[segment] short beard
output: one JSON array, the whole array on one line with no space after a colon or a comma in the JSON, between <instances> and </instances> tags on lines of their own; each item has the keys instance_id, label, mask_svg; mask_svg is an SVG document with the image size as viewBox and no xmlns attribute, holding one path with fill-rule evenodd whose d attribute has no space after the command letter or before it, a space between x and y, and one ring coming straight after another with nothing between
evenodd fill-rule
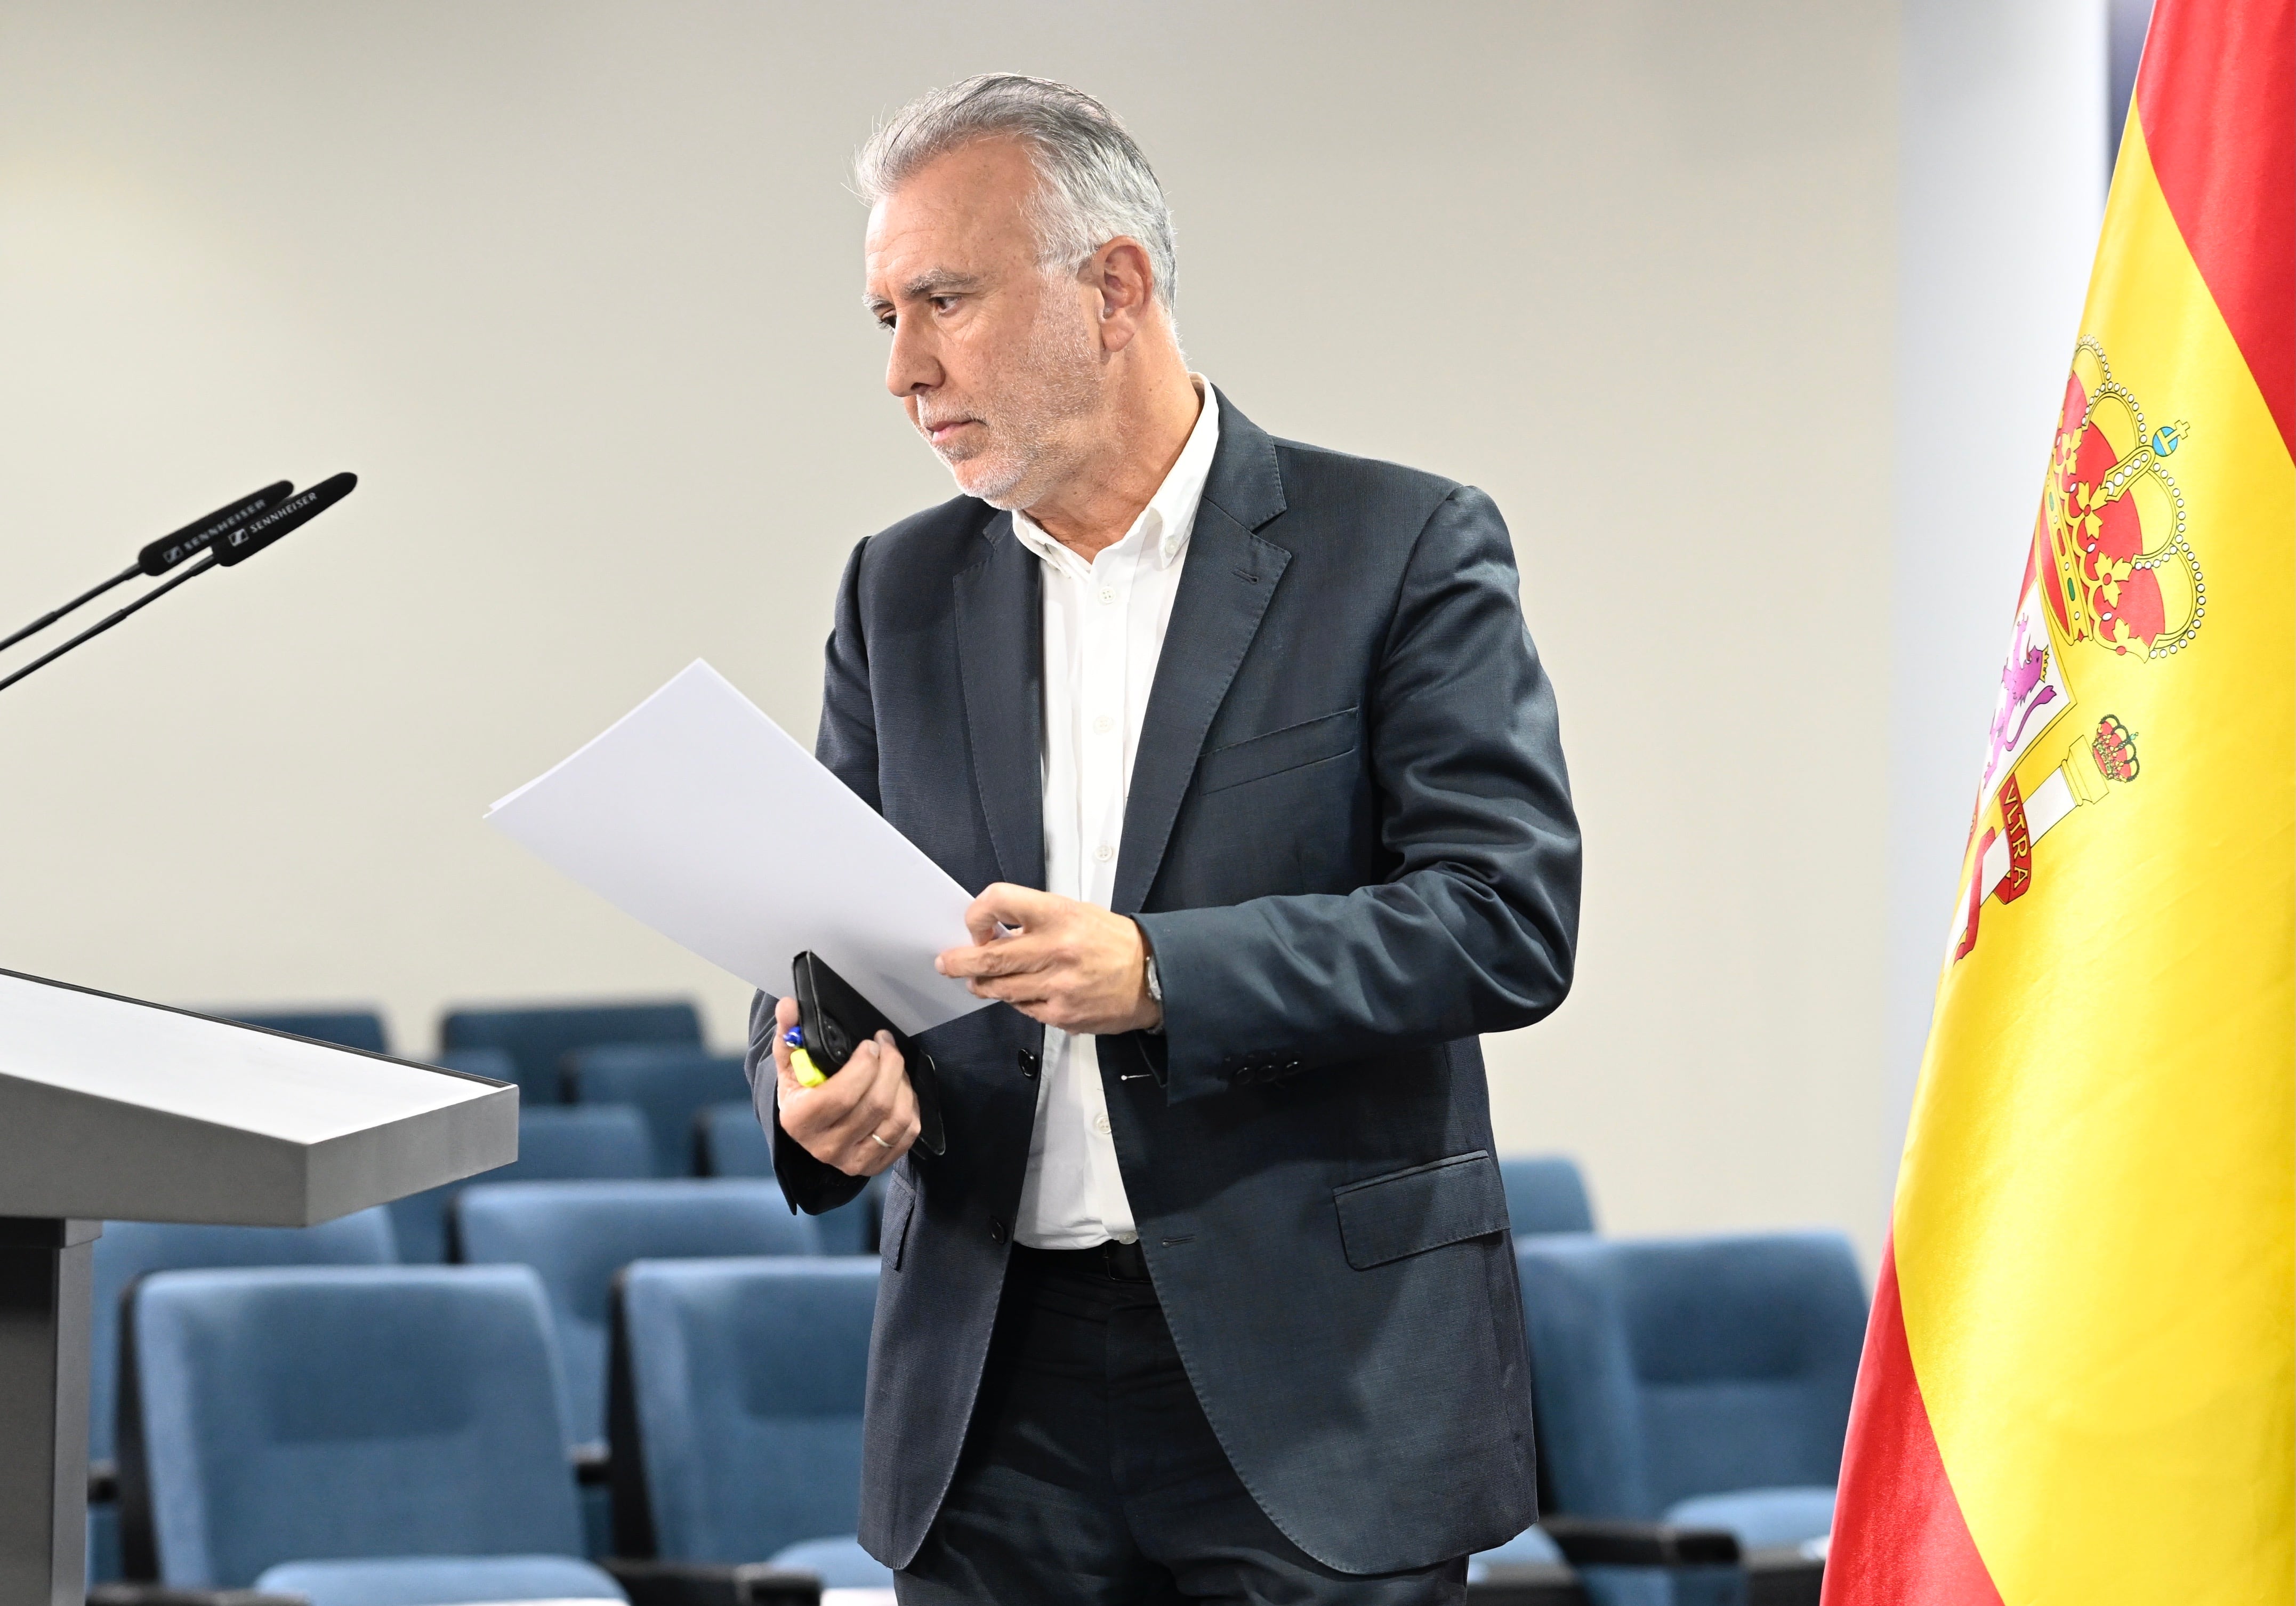
<instances>
[{"instance_id":1,"label":"short beard","mask_svg":"<svg viewBox=\"0 0 2296 1606\"><path fill-rule=\"evenodd\" d=\"M1034 505L1062 476L1079 453L1078 444L1062 440L1067 426L1097 410L1101 401L1098 347L1088 328L1054 297L1031 331L1029 342L994 400L994 416L989 422L990 445L981 452L960 458L939 452L965 492L1001 510L1011 511ZM958 466L983 458L984 477L967 486Z\"/></svg>"}]
</instances>

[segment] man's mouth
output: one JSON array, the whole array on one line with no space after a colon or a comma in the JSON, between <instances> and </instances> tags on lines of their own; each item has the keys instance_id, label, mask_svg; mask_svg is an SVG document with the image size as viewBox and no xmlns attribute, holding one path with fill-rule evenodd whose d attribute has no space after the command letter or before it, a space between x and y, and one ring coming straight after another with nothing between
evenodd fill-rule
<instances>
[{"instance_id":1,"label":"man's mouth","mask_svg":"<svg viewBox=\"0 0 2296 1606\"><path fill-rule=\"evenodd\" d=\"M947 444L958 431L979 421L971 418L960 417L928 423L924 427L930 442L936 447Z\"/></svg>"}]
</instances>

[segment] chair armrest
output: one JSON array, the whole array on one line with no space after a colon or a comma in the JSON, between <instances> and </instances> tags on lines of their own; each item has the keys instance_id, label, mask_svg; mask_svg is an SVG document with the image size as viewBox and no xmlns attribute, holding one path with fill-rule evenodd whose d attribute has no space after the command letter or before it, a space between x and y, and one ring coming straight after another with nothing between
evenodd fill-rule
<instances>
[{"instance_id":1,"label":"chair armrest","mask_svg":"<svg viewBox=\"0 0 2296 1606\"><path fill-rule=\"evenodd\" d=\"M603 1487L611 1483L611 1460L609 1445L603 1442L591 1441L575 1445L570 1449L570 1455L578 1485L584 1487Z\"/></svg>"},{"instance_id":2,"label":"chair armrest","mask_svg":"<svg viewBox=\"0 0 2296 1606\"><path fill-rule=\"evenodd\" d=\"M111 1582L91 1585L86 1592L87 1606L311 1606L308 1598L299 1594L264 1593L248 1589L201 1589L166 1586L153 1584Z\"/></svg>"},{"instance_id":3,"label":"chair armrest","mask_svg":"<svg viewBox=\"0 0 2296 1606\"><path fill-rule=\"evenodd\" d=\"M1588 1606L1588 1595L1570 1568L1546 1562L1493 1562L1485 1563L1485 1577L1467 1585L1468 1606Z\"/></svg>"},{"instance_id":4,"label":"chair armrest","mask_svg":"<svg viewBox=\"0 0 2296 1606\"><path fill-rule=\"evenodd\" d=\"M1541 1525L1573 1566L1601 1565L1660 1567L1737 1565L1742 1560L1736 1536L1725 1529L1679 1528L1660 1523L1554 1515L1544 1519Z\"/></svg>"},{"instance_id":5,"label":"chair armrest","mask_svg":"<svg viewBox=\"0 0 2296 1606\"><path fill-rule=\"evenodd\" d=\"M92 1505L116 1502L119 1496L117 1463L109 1460L95 1460L89 1462L86 1501Z\"/></svg>"},{"instance_id":6,"label":"chair armrest","mask_svg":"<svg viewBox=\"0 0 2296 1606\"><path fill-rule=\"evenodd\" d=\"M1755 1548L1745 1553L1744 1564L1748 1578L1748 1606L1820 1606L1824 1563L1823 1552L1803 1546Z\"/></svg>"},{"instance_id":7,"label":"chair armrest","mask_svg":"<svg viewBox=\"0 0 2296 1606\"><path fill-rule=\"evenodd\" d=\"M823 1586L817 1575L763 1564L708 1564L605 1557L597 1562L625 1588L634 1606L818 1606Z\"/></svg>"}]
</instances>

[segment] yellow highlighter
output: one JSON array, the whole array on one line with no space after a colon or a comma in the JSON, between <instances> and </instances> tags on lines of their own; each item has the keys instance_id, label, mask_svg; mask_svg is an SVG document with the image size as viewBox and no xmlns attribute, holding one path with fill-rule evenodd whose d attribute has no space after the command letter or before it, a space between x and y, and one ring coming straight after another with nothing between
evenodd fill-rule
<instances>
[{"instance_id":1,"label":"yellow highlighter","mask_svg":"<svg viewBox=\"0 0 2296 1606\"><path fill-rule=\"evenodd\" d=\"M808 1088L816 1087L827 1080L827 1075L816 1066L805 1047L801 1027L791 1027L783 1034L783 1041L791 1049L791 1060L793 1075L800 1085Z\"/></svg>"}]
</instances>

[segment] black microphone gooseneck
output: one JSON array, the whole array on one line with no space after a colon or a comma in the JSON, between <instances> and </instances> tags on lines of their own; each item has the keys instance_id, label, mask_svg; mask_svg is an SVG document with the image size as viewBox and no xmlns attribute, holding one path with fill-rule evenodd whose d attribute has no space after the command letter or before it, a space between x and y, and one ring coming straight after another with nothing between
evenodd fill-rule
<instances>
[{"instance_id":1,"label":"black microphone gooseneck","mask_svg":"<svg viewBox=\"0 0 2296 1606\"><path fill-rule=\"evenodd\" d=\"M146 548L137 565L87 595L93 596L135 572L163 573L196 554L205 554L186 570L0 680L0 690L4 690L195 577L218 566L233 566L256 554L348 495L357 483L356 475L346 471L264 510L274 492L283 494L288 488L284 482ZM160 555L160 567L150 568L155 551ZM29 630L9 639L20 639Z\"/></svg>"},{"instance_id":2,"label":"black microphone gooseneck","mask_svg":"<svg viewBox=\"0 0 2296 1606\"><path fill-rule=\"evenodd\" d=\"M140 574L158 577L209 547L217 535L246 522L290 496L291 483L283 480L242 498L144 546L135 564L1 640L2 651L42 630L113 588Z\"/></svg>"}]
</instances>

